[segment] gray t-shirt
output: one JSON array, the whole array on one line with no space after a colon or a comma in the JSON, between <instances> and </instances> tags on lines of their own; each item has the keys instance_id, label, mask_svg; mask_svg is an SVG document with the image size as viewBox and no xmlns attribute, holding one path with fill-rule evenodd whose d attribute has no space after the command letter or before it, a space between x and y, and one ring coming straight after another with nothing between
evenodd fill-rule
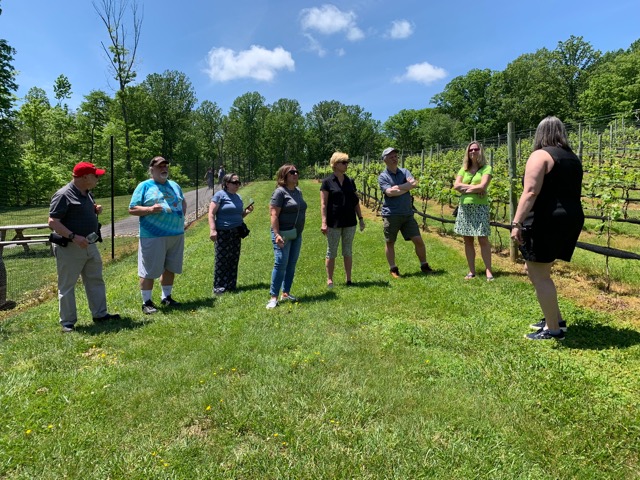
<instances>
[{"instance_id":1,"label":"gray t-shirt","mask_svg":"<svg viewBox=\"0 0 640 480\"><path fill-rule=\"evenodd\" d=\"M273 193L271 198L270 205L281 208L279 218L279 227L280 231L285 230L289 230L295 227L299 235L304 230L305 216L307 205L302 196L302 193L298 187L291 191L283 187L278 187Z\"/></svg>"},{"instance_id":2,"label":"gray t-shirt","mask_svg":"<svg viewBox=\"0 0 640 480\"><path fill-rule=\"evenodd\" d=\"M401 215L413 215L412 200L411 192L407 192L399 196L391 197L384 194L381 215L383 217ZM382 192L385 193L388 188L406 183L408 179L413 178L410 172L406 169L398 167L394 174L387 167L379 176L378 181Z\"/></svg>"},{"instance_id":3,"label":"gray t-shirt","mask_svg":"<svg viewBox=\"0 0 640 480\"><path fill-rule=\"evenodd\" d=\"M64 226L74 233L82 236L86 236L90 233L98 231L98 219L95 210L95 206L94 199L89 191L85 196L71 181L55 193L52 198L50 205L49 217L59 219Z\"/></svg>"}]
</instances>

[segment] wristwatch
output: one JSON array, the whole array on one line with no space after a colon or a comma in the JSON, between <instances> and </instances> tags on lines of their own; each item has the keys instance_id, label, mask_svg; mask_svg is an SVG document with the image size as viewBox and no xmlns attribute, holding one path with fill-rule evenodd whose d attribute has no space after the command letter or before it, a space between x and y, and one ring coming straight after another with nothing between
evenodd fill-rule
<instances>
[{"instance_id":1,"label":"wristwatch","mask_svg":"<svg viewBox=\"0 0 640 480\"><path fill-rule=\"evenodd\" d=\"M75 233L71 232L69 236L68 237L69 240L73 240L75 237Z\"/></svg>"},{"instance_id":2,"label":"wristwatch","mask_svg":"<svg viewBox=\"0 0 640 480\"><path fill-rule=\"evenodd\" d=\"M522 223L520 222L513 222L511 226L513 227L511 228L517 228L521 229L522 227Z\"/></svg>"}]
</instances>

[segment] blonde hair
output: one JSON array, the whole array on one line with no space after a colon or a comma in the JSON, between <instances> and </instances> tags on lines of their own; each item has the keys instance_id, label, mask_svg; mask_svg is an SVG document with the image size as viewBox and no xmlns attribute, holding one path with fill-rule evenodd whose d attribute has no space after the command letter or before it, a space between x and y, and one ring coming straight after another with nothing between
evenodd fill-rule
<instances>
[{"instance_id":1,"label":"blonde hair","mask_svg":"<svg viewBox=\"0 0 640 480\"><path fill-rule=\"evenodd\" d=\"M479 149L477 161L479 169L486 165L486 160L484 155L484 151L483 147L481 143L476 141L471 141L467 146L465 152L464 158L462 164L462 168L467 172L471 166L472 162L469 156L469 149L472 145L476 145Z\"/></svg>"},{"instance_id":2,"label":"blonde hair","mask_svg":"<svg viewBox=\"0 0 640 480\"><path fill-rule=\"evenodd\" d=\"M338 163L342 161L349 161L349 156L345 153L337 151L332 155L332 156L330 160L330 165L333 169L334 168L336 163Z\"/></svg>"}]
</instances>

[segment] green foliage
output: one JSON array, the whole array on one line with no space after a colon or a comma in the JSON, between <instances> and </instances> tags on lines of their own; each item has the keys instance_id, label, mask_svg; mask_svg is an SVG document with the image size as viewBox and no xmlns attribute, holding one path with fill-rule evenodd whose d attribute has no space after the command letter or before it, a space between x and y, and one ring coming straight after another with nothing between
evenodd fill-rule
<instances>
[{"instance_id":1,"label":"green foliage","mask_svg":"<svg viewBox=\"0 0 640 480\"><path fill-rule=\"evenodd\" d=\"M433 234L426 237L430 262L438 269L435 275L421 276L411 245L397 245L397 258L405 277L395 281L388 274L379 219L368 219L365 231L357 234L354 246L354 288L344 286L340 262L336 269L336 287L330 291L324 289L326 240L319 232L318 184L304 181L301 186L310 207L293 291L301 301L265 311L272 260L267 207L274 182L255 183L239 191L243 198L255 197L257 210L246 218L252 233L243 243L237 292L212 298L213 249L205 220L187 232L184 274L177 277L173 295L185 306L145 318L140 311L135 254L106 267L109 308L123 315L123 321L94 326L81 287L77 291L79 310L78 332L68 335L59 334L55 299L0 322L0 477L5 478L213 478L217 479L290 478L380 478L605 479L636 478L639 472L638 445L639 335L637 325L622 314L604 313L579 305L560 291L561 307L570 327L564 344L524 341L527 324L540 318L533 288L523 274L500 274L494 283L462 281L466 268L462 247L450 247Z\"/></svg>"}]
</instances>

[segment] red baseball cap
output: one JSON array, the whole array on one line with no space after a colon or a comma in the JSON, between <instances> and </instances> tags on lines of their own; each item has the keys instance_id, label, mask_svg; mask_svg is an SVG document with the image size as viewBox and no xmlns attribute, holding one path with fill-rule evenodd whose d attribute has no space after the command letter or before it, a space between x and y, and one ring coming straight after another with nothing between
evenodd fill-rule
<instances>
[{"instance_id":1,"label":"red baseball cap","mask_svg":"<svg viewBox=\"0 0 640 480\"><path fill-rule=\"evenodd\" d=\"M87 162L81 162L76 164L73 170L73 177L81 177L85 175L92 174L99 176L106 174L106 170L96 168L94 164Z\"/></svg>"}]
</instances>

